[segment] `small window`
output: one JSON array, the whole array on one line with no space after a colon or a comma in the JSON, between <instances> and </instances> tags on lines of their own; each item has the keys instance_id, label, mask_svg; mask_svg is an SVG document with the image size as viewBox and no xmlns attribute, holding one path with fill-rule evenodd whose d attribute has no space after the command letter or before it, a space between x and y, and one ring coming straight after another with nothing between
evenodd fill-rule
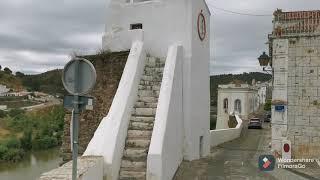
<instances>
[{"instance_id":1,"label":"small window","mask_svg":"<svg viewBox=\"0 0 320 180\"><path fill-rule=\"evenodd\" d=\"M223 103L223 107L224 109L228 109L228 99L226 99L228 98L224 99Z\"/></svg>"},{"instance_id":2,"label":"small window","mask_svg":"<svg viewBox=\"0 0 320 180\"><path fill-rule=\"evenodd\" d=\"M131 24L130 27L131 30L138 29L143 29L143 25L141 23L137 23L135 24Z\"/></svg>"},{"instance_id":3,"label":"small window","mask_svg":"<svg viewBox=\"0 0 320 180\"><path fill-rule=\"evenodd\" d=\"M225 113L228 113L228 99L227 98L223 100L223 108Z\"/></svg>"},{"instance_id":4,"label":"small window","mask_svg":"<svg viewBox=\"0 0 320 180\"><path fill-rule=\"evenodd\" d=\"M234 107L235 112L242 114L241 113L241 100L237 99L235 102L235 109Z\"/></svg>"}]
</instances>

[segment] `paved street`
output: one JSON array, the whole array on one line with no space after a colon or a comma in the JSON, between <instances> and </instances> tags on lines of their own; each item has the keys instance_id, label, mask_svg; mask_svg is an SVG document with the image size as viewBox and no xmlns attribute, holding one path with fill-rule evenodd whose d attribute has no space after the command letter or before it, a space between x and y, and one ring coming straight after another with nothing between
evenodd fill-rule
<instances>
[{"instance_id":1,"label":"paved street","mask_svg":"<svg viewBox=\"0 0 320 180\"><path fill-rule=\"evenodd\" d=\"M233 141L225 143L216 147L211 150L211 154L209 158L191 162L184 162L177 173L176 180L290 180L294 179L297 180L302 179L300 180L306 179L289 171L282 169L276 169L271 172L261 172L258 168L258 156L265 154L270 154L268 146L271 137L270 128L270 123L266 123L263 125L264 129L247 129L247 124L245 124L241 137Z\"/></svg>"}]
</instances>

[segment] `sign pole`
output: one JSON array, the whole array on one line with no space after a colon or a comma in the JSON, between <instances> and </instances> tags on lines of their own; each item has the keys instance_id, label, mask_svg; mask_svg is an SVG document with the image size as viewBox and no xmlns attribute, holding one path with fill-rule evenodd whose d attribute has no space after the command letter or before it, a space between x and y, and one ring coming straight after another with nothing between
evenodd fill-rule
<instances>
[{"instance_id":1,"label":"sign pole","mask_svg":"<svg viewBox=\"0 0 320 180\"><path fill-rule=\"evenodd\" d=\"M77 180L77 160L78 156L79 134L79 118L81 110L92 110L93 108L92 103L94 98L82 95L88 94L94 86L96 81L96 71L92 63L86 59L80 58L74 58L69 62L65 65L62 76L62 81L65 88L71 95L65 96L64 99L64 107L69 109L73 109L72 114L72 118L71 122L72 126L70 135L72 136L70 142L72 149L72 180Z\"/></svg>"},{"instance_id":2,"label":"sign pole","mask_svg":"<svg viewBox=\"0 0 320 180\"><path fill-rule=\"evenodd\" d=\"M72 157L73 161L72 172L72 180L76 180L77 178L77 166L78 148L78 140L79 122L79 95L77 94L74 95L74 100L73 104L74 106L73 117L72 122L73 120L73 140L72 144L73 146ZM79 62L78 59L75 63L75 72L74 76L75 84L75 90L78 91L79 87Z\"/></svg>"}]
</instances>

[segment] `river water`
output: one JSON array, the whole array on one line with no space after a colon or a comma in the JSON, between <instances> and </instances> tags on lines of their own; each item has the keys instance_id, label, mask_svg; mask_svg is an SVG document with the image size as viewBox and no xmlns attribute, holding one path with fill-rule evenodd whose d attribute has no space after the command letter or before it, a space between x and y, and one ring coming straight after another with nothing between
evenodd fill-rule
<instances>
[{"instance_id":1,"label":"river water","mask_svg":"<svg viewBox=\"0 0 320 180\"><path fill-rule=\"evenodd\" d=\"M25 156L24 160L18 163L0 163L0 180L35 180L39 178L41 174L50 170L58 167L62 160L59 156L59 148L54 148L56 149L52 149L43 151L38 151L29 153Z\"/></svg>"}]
</instances>

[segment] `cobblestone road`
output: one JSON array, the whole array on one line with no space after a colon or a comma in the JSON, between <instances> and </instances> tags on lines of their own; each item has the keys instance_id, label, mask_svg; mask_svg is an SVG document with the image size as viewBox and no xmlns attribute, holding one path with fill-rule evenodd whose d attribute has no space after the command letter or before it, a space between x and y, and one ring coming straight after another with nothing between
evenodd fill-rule
<instances>
[{"instance_id":1,"label":"cobblestone road","mask_svg":"<svg viewBox=\"0 0 320 180\"><path fill-rule=\"evenodd\" d=\"M308 179L297 175L287 170L277 168L273 171L269 172L261 172L258 168L258 156L266 154L271 154L268 146L271 136L270 127L270 123L265 123L263 129L247 129L246 122L241 137L233 141L225 143L216 147L211 150L211 154L209 158L191 162L183 162L176 175L175 180L303 180Z\"/></svg>"}]
</instances>

